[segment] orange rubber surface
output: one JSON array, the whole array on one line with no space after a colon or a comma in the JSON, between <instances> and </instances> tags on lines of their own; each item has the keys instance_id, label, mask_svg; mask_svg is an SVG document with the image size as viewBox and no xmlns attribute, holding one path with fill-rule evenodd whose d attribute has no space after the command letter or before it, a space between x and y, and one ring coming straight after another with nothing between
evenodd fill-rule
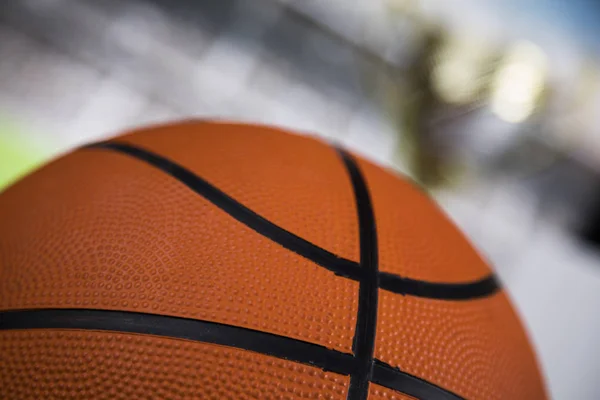
<instances>
[{"instance_id":1,"label":"orange rubber surface","mask_svg":"<svg viewBox=\"0 0 600 400\"><path fill-rule=\"evenodd\" d=\"M489 268L460 232L431 199L413 184L369 162L360 159L359 164L369 184L377 226L379 245L380 270L415 279L433 282L467 282L480 279L492 273Z\"/></svg>"},{"instance_id":2,"label":"orange rubber surface","mask_svg":"<svg viewBox=\"0 0 600 400\"><path fill-rule=\"evenodd\" d=\"M247 328L301 340L350 354L357 321L359 283L337 275L252 230L165 172L131 156L99 148L79 150L57 160L15 184L0 195L0 311L60 308L129 311L198 319ZM151 393L179 398L346 398L349 378L312 367L242 350L182 340L120 333L46 330L42 331L0 331L0 379L10 378L0 392L39 398L54 396L145 398ZM348 174L332 147L315 140L287 134L272 128L202 122L191 122L130 133L117 141L139 145L187 168L263 217L338 256L356 261L360 258L356 202ZM375 340L375 358L471 400L545 399L543 384L528 338L504 293L471 300L437 300L396 294L380 289ZM417 280L441 283L466 282L487 277L491 271L467 241L429 198L410 183L363 160L358 160L372 199L377 228L380 270ZM411 398L371 383L369 399Z\"/></svg>"},{"instance_id":3,"label":"orange rubber surface","mask_svg":"<svg viewBox=\"0 0 600 400\"><path fill-rule=\"evenodd\" d=\"M491 400L502 399L523 400L544 398L544 390L539 372L528 341L520 324L503 293L498 293L488 298L465 301L445 301L403 296L380 290L377 335L375 345L375 357L408 373L447 389L467 399L482 399Z\"/></svg>"},{"instance_id":4,"label":"orange rubber surface","mask_svg":"<svg viewBox=\"0 0 600 400\"><path fill-rule=\"evenodd\" d=\"M133 133L118 139L157 153L182 165L268 220L301 237L344 258L358 261L358 224L352 188L347 174L334 149L313 138L298 136L291 137L279 129L256 126L244 126L242 130L238 124L215 124L192 122L169 128L168 136L161 127ZM188 149L200 149L201 156L195 151Z\"/></svg>"},{"instance_id":5,"label":"orange rubber surface","mask_svg":"<svg viewBox=\"0 0 600 400\"><path fill-rule=\"evenodd\" d=\"M338 276L260 235L231 217L168 175L133 158L107 151L93 149L77 151L45 167L9 189L0 198L0 310L42 308L89 308L136 311L199 319L245 327L300 339L350 353L357 311L358 283Z\"/></svg>"},{"instance_id":6,"label":"orange rubber surface","mask_svg":"<svg viewBox=\"0 0 600 400\"><path fill-rule=\"evenodd\" d=\"M414 398L414 397L399 393L395 391L376 384L371 384L369 388L369 395L368 400L418 400Z\"/></svg>"},{"instance_id":7,"label":"orange rubber surface","mask_svg":"<svg viewBox=\"0 0 600 400\"><path fill-rule=\"evenodd\" d=\"M0 399L51 399L55 398L82 399L241 399L322 399L345 400L349 378L309 366L246 351L209 344L131 334L82 331L45 330L41 331L0 331Z\"/></svg>"}]
</instances>

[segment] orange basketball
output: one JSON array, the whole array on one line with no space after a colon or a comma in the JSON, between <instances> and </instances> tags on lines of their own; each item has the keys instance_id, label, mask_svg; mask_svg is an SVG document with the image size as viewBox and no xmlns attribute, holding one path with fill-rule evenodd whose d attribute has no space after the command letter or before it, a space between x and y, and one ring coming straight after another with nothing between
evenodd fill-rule
<instances>
[{"instance_id":1,"label":"orange basketball","mask_svg":"<svg viewBox=\"0 0 600 400\"><path fill-rule=\"evenodd\" d=\"M275 128L196 121L139 130L111 140L83 147L49 164L0 194L0 398L213 399L356 399L541 399L547 397L533 351L516 314L487 265L437 207L413 184L359 157L315 139L289 134Z\"/></svg>"}]
</instances>

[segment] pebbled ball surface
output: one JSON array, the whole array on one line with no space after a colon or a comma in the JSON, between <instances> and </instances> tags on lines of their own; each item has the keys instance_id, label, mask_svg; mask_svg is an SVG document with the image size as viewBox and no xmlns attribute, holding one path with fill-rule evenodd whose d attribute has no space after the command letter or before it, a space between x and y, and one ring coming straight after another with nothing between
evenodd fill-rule
<instances>
[{"instance_id":1,"label":"pebbled ball surface","mask_svg":"<svg viewBox=\"0 0 600 400\"><path fill-rule=\"evenodd\" d=\"M351 352L358 298L358 283L338 276L260 235L231 217L174 179L140 161L120 154L99 150L80 150L52 163L12 188L0 197L0 264L0 309L52 308L88 308L136 311L199 319L245 327L291 337L347 352ZM32 185L45 195L30 198ZM20 207L25 200L29 207Z\"/></svg>"},{"instance_id":2,"label":"pebbled ball surface","mask_svg":"<svg viewBox=\"0 0 600 400\"><path fill-rule=\"evenodd\" d=\"M49 330L0 332L0 398L5 399L195 399L332 399L345 399L349 378L301 364L245 351L216 345L155 337L119 333ZM236 377L225 381L224 377Z\"/></svg>"},{"instance_id":3,"label":"pebbled ball surface","mask_svg":"<svg viewBox=\"0 0 600 400\"><path fill-rule=\"evenodd\" d=\"M201 320L280 335L352 355L359 298L359 283L340 276L262 236L163 171L133 157L105 149L79 149L46 165L0 194L0 312L45 309L83 309L128 311ZM0 330L0 398L88 398L345 399L350 378L307 365L234 348L170 338L103 331L42 329L30 330ZM357 262L360 258L357 206L349 176L334 149L323 142L266 127L201 121L187 122L135 130L115 139L153 152L186 168L269 221L341 258ZM546 396L531 344L504 291L487 297L460 301L407 296L379 289L374 356L379 360L454 393L473 400L535 400ZM491 269L429 197L408 181L357 157L357 162L370 193L377 230L379 271L433 283L469 283L489 276ZM371 383L368 399L410 399L410 397Z\"/></svg>"},{"instance_id":4,"label":"pebbled ball surface","mask_svg":"<svg viewBox=\"0 0 600 400\"><path fill-rule=\"evenodd\" d=\"M371 384L369 388L369 400L419 400L411 396L405 394L399 393L395 391L376 384Z\"/></svg>"}]
</instances>

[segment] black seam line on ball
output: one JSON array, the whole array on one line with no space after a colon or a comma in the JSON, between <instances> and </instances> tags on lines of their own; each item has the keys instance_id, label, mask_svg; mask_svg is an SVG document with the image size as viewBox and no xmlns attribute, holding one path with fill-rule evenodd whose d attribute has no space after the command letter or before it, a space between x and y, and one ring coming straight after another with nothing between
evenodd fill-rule
<instances>
[{"instance_id":1,"label":"black seam line on ball","mask_svg":"<svg viewBox=\"0 0 600 400\"><path fill-rule=\"evenodd\" d=\"M354 279L359 279L361 273L356 262L339 257L274 224L229 196L205 180L179 165L161 156L133 145L117 142L102 142L83 147L85 148L102 148L117 151L146 162L151 165L170 175L203 197L235 219L282 246L326 268L339 275Z\"/></svg>"},{"instance_id":2,"label":"black seam line on ball","mask_svg":"<svg viewBox=\"0 0 600 400\"><path fill-rule=\"evenodd\" d=\"M405 278L385 272L380 272L379 277L379 282L380 288L394 293L432 299L447 300L471 300L490 296L497 292L500 288L498 281L494 275L490 275L480 280L463 283L436 283Z\"/></svg>"},{"instance_id":3,"label":"black seam line on ball","mask_svg":"<svg viewBox=\"0 0 600 400\"><path fill-rule=\"evenodd\" d=\"M340 276L358 281L362 278L364 271L357 262L339 257L332 253L313 244L274 224L246 207L193 173L181 166L159 155L133 145L117 142L101 142L82 147L86 149L101 149L114 151L145 162L171 176L240 222L282 246L308 259ZM490 296L501 288L493 275L487 277L477 281L451 284L429 282L409 279L385 272L379 272L380 288L395 293L420 297L444 300L466 300Z\"/></svg>"},{"instance_id":4,"label":"black seam line on ball","mask_svg":"<svg viewBox=\"0 0 600 400\"><path fill-rule=\"evenodd\" d=\"M135 312L89 309L37 309L37 310L0 311L0 331L49 329L60 330L78 330L141 334L176 339L181 339L204 343L208 343L246 350L265 355L313 366L323 370L347 376L355 370L356 359L352 355L318 345L295 339L241 327L193 319ZM392 367L375 359L373 374L373 382L390 389L422 399L433 400L461 399L459 397L444 389Z\"/></svg>"},{"instance_id":5,"label":"black seam line on ball","mask_svg":"<svg viewBox=\"0 0 600 400\"><path fill-rule=\"evenodd\" d=\"M151 335L209 343L233 347L306 364L317 366L322 369L347 375L352 372L354 360L352 355L333 350L314 344L282 336L240 327L193 319L136 312L89 309L46 309L42 310L9 311L0 313L0 330L31 329L72 329L110 331Z\"/></svg>"},{"instance_id":6,"label":"black seam line on ball","mask_svg":"<svg viewBox=\"0 0 600 400\"><path fill-rule=\"evenodd\" d=\"M456 394L433 384L427 381L409 374L391 366L379 360L374 360L373 375L372 382L379 385L386 387L411 396L418 399L429 400L460 400L463 398Z\"/></svg>"},{"instance_id":7,"label":"black seam line on ball","mask_svg":"<svg viewBox=\"0 0 600 400\"><path fill-rule=\"evenodd\" d=\"M351 375L347 398L349 400L365 400L368 396L368 390L373 370L373 356L375 343L378 295L378 250L376 222L366 181L353 157L348 153L338 148L337 151L348 173L353 188L357 211L359 230L360 256L360 266L365 272L359 284L359 293L357 317L353 346L353 350L357 360L356 371Z\"/></svg>"}]
</instances>

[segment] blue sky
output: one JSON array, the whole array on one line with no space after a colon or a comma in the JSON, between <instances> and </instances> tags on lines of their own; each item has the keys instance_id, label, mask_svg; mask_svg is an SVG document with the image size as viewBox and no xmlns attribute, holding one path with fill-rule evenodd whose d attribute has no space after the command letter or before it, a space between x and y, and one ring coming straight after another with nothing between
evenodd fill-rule
<instances>
[{"instance_id":1,"label":"blue sky","mask_svg":"<svg viewBox=\"0 0 600 400\"><path fill-rule=\"evenodd\" d=\"M530 18L548 23L555 27L564 34L575 39L584 45L587 50L596 54L600 55L600 0L495 0L499 2L502 1L507 8L513 13L526 13L526 18Z\"/></svg>"}]
</instances>

